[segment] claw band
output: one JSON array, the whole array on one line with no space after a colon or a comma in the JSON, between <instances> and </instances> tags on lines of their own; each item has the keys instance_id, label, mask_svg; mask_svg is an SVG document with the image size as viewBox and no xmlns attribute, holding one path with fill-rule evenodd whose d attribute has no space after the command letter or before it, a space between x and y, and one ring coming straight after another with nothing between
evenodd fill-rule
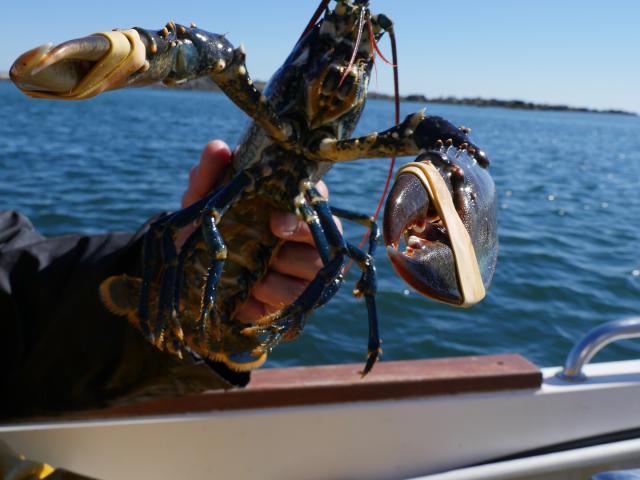
<instances>
[{"instance_id":1,"label":"claw band","mask_svg":"<svg viewBox=\"0 0 640 480\"><path fill-rule=\"evenodd\" d=\"M110 49L92 68L77 85L67 93L51 93L36 91L23 90L23 92L32 97L50 99L78 100L93 97L108 89L121 85L130 75L142 67L146 60L146 49L137 31L133 29L95 33L108 39L110 43Z\"/></svg>"},{"instance_id":2,"label":"claw band","mask_svg":"<svg viewBox=\"0 0 640 480\"><path fill-rule=\"evenodd\" d=\"M436 168L430 162L411 162L401 168L397 174L408 173L414 174L422 183L435 204L436 209L448 232L454 259L458 286L461 296L461 307L469 307L480 301L486 295L480 272L475 250L468 233L454 206L450 193L442 177Z\"/></svg>"}]
</instances>

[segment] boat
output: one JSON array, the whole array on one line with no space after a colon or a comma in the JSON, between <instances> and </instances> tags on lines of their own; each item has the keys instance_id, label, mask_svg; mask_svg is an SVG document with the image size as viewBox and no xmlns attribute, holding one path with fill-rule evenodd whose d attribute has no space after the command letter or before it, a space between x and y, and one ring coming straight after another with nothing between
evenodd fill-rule
<instances>
[{"instance_id":1,"label":"boat","mask_svg":"<svg viewBox=\"0 0 640 480\"><path fill-rule=\"evenodd\" d=\"M599 478L599 472L640 467L640 360L588 363L602 347L613 340L640 336L640 317L606 323L588 333L570 352L564 367L539 368L518 354L382 362L363 380L358 374L359 364L265 369L254 372L247 388L157 399L97 411L81 412L62 418L36 419L28 423L0 425L0 440L21 455L97 479L254 478L340 479L349 478L446 480L463 479L554 479Z\"/></svg>"}]
</instances>

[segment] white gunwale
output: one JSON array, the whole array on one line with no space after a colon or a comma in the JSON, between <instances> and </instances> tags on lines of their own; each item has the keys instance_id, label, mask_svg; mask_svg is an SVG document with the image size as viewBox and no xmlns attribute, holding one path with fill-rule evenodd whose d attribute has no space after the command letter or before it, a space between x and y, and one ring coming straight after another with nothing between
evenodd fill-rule
<instances>
[{"instance_id":1,"label":"white gunwale","mask_svg":"<svg viewBox=\"0 0 640 480\"><path fill-rule=\"evenodd\" d=\"M539 370L517 355L401 362L382 362L368 379L360 380L356 373L360 366L330 366L258 371L248 389L155 401L151 404L124 406L62 419L48 419L27 424L0 426L0 439L27 456L99 478L359 478L405 478L447 471L550 445L640 427L640 361L587 365L588 381L576 385L556 379L557 368Z\"/></svg>"}]
</instances>

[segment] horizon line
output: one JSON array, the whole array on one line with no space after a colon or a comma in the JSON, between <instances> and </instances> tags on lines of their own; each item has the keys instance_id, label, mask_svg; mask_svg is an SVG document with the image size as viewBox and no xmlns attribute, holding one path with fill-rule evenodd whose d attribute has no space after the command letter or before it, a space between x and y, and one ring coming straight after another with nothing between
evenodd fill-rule
<instances>
[{"instance_id":1,"label":"horizon line","mask_svg":"<svg viewBox=\"0 0 640 480\"><path fill-rule=\"evenodd\" d=\"M559 111L626 115L640 117L640 111L626 110L612 107L601 108L542 102L521 99L472 96L441 95L436 97L430 97L422 93L400 94L400 100L411 101L420 101L447 104L458 104L485 107L494 107L538 111ZM394 95L370 90L368 94L373 99L392 99ZM198 78L180 87L162 87L169 89L177 89L206 91L212 89L198 88L189 88L189 83L197 82ZM10 81L8 70L0 70L0 81ZM255 84L267 84L262 80L255 80ZM157 88L151 86L141 88Z\"/></svg>"}]
</instances>

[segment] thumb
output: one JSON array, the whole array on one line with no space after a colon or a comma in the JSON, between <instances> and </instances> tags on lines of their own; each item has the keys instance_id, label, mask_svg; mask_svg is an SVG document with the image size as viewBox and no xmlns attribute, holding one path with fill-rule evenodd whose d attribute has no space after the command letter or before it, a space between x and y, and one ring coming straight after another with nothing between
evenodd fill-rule
<instances>
[{"instance_id":1,"label":"thumb","mask_svg":"<svg viewBox=\"0 0 640 480\"><path fill-rule=\"evenodd\" d=\"M204 196L213 189L218 181L222 179L224 172L231 161L232 156L229 148L226 143L220 140L214 140L207 143L203 150L198 165L192 168L189 175L189 181L188 188L183 197L182 204L183 208L188 206Z\"/></svg>"}]
</instances>

